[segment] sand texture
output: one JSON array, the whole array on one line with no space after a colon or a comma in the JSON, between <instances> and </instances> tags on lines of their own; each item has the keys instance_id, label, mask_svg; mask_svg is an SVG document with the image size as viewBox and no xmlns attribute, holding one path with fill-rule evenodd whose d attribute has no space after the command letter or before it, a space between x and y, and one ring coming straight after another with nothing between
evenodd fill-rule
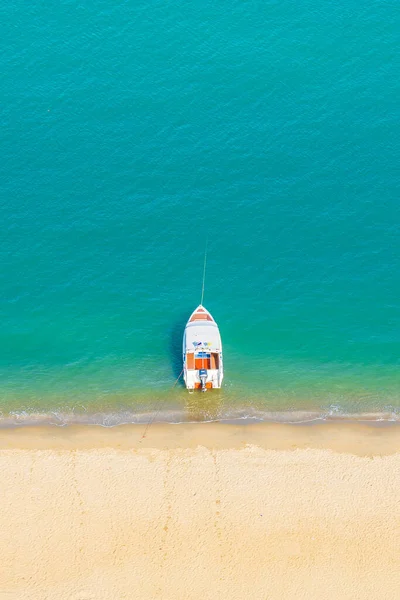
<instances>
[{"instance_id":1,"label":"sand texture","mask_svg":"<svg viewBox=\"0 0 400 600\"><path fill-rule=\"evenodd\" d=\"M317 446L318 430L310 431L315 440L306 447L303 429L277 428L272 438L288 447L278 449L253 443L269 429L235 428L201 425L192 429L194 444L177 445L177 430L164 425L140 443L135 428L106 431L88 427L75 431L9 431L0 433L0 600L104 600L135 599L192 600L285 600L342 600L397 600L400 596L400 460L398 431L348 431L345 452ZM379 449L379 439L391 439L391 446L374 454L374 438ZM356 451L364 442L368 440L369 453ZM188 426L181 426L180 436L187 435ZM321 432L326 447L328 430ZM354 438L355 453L347 448Z\"/></svg>"}]
</instances>

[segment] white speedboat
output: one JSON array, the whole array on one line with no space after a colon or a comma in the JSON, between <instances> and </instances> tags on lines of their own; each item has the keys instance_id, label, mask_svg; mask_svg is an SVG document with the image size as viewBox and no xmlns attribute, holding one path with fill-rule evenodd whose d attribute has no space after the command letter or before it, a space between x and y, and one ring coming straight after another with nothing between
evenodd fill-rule
<instances>
[{"instance_id":1,"label":"white speedboat","mask_svg":"<svg viewBox=\"0 0 400 600\"><path fill-rule=\"evenodd\" d=\"M205 391L212 388L221 388L223 377L222 347L220 334L218 326L211 314L200 304L190 317L185 328L183 340L183 367L184 379L187 389L191 390L198 389Z\"/></svg>"}]
</instances>

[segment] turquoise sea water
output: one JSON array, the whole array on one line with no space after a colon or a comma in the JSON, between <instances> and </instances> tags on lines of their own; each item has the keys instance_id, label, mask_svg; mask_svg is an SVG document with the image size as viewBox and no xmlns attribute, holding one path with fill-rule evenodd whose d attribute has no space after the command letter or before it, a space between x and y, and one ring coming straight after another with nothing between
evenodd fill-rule
<instances>
[{"instance_id":1,"label":"turquoise sea water","mask_svg":"<svg viewBox=\"0 0 400 600\"><path fill-rule=\"evenodd\" d=\"M220 2L87 2L31 3L21 0L1 8L2 47L1 66L1 256L0 401L4 423L28 421L35 416L58 423L79 419L108 424L154 417L173 420L246 416L304 421L317 415L372 415L376 418L400 419L399 126L398 2L390 1ZM199 302L205 241L209 239L205 303L220 325L225 355L225 385L221 392L188 395L181 385L171 388L181 369L181 339L186 319Z\"/></svg>"}]
</instances>

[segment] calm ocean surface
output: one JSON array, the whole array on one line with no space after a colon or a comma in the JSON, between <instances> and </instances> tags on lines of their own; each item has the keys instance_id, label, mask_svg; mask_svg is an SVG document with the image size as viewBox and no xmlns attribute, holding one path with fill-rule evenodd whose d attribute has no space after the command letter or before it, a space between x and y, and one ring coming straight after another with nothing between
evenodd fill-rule
<instances>
[{"instance_id":1,"label":"calm ocean surface","mask_svg":"<svg viewBox=\"0 0 400 600\"><path fill-rule=\"evenodd\" d=\"M400 420L400 358L399 129L400 65L398 52L400 17L397 1L328 0L241 2L104 1L33 3L22 0L1 8L1 236L0 404L3 424L40 419L60 424L76 419L107 424L151 418L172 420L247 417L294 420L346 415ZM186 319L199 302L205 241L210 239L204 303L220 325L225 357L225 385L221 392L189 395L180 383L171 389L181 369L181 340Z\"/></svg>"}]
</instances>

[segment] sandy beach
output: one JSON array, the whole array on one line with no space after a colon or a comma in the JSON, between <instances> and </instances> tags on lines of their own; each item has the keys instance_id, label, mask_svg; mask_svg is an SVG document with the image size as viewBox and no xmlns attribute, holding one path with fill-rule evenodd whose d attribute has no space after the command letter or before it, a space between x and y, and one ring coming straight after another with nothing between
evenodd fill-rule
<instances>
[{"instance_id":1,"label":"sandy beach","mask_svg":"<svg viewBox=\"0 0 400 600\"><path fill-rule=\"evenodd\" d=\"M107 600L124 599L203 600L362 599L398 600L400 584L400 427L340 424L297 426L267 424L246 426L213 424L153 425L143 439L143 426L122 426L111 429L88 426L5 429L0 431L0 600Z\"/></svg>"}]
</instances>

